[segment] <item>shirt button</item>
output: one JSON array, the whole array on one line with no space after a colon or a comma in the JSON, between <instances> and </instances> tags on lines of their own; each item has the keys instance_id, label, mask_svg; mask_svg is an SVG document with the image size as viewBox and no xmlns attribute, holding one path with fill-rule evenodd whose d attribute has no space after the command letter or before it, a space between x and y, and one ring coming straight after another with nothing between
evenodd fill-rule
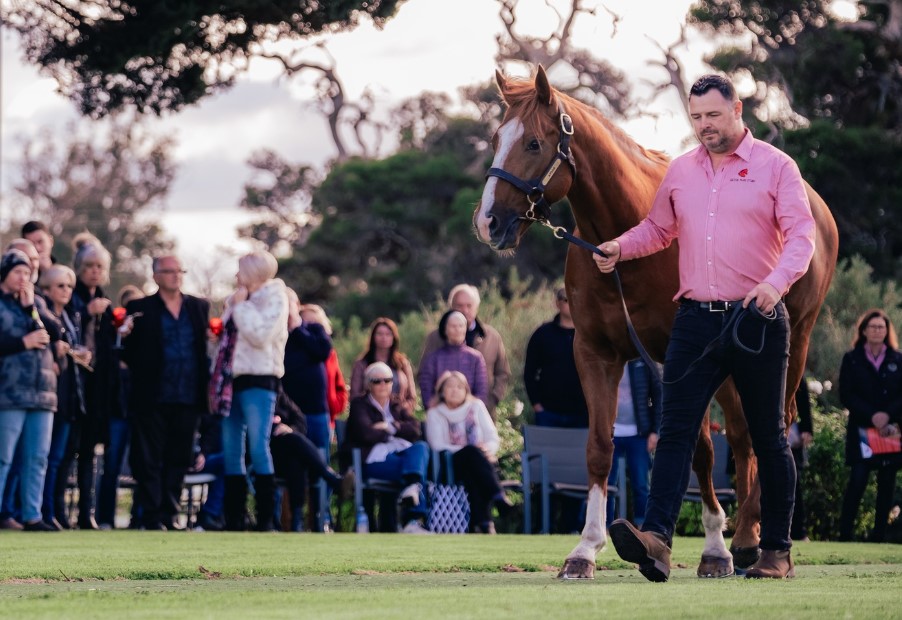
<instances>
[{"instance_id":1,"label":"shirt button","mask_svg":"<svg viewBox=\"0 0 902 620\"><path fill-rule=\"evenodd\" d=\"M713 217L715 215L714 212L710 212L710 214L709 215Z\"/></svg>"},{"instance_id":2,"label":"shirt button","mask_svg":"<svg viewBox=\"0 0 902 620\"><path fill-rule=\"evenodd\" d=\"M712 190L713 193L716 193L717 191L716 187L715 189Z\"/></svg>"},{"instance_id":3,"label":"shirt button","mask_svg":"<svg viewBox=\"0 0 902 620\"><path fill-rule=\"evenodd\" d=\"M708 240L710 241L712 238L713 237L708 236L707 239Z\"/></svg>"}]
</instances>

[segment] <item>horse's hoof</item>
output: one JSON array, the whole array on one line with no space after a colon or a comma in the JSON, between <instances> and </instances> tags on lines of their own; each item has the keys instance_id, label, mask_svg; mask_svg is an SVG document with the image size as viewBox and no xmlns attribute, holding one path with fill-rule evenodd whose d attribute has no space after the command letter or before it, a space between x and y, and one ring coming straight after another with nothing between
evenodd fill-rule
<instances>
[{"instance_id":1,"label":"horse's hoof","mask_svg":"<svg viewBox=\"0 0 902 620\"><path fill-rule=\"evenodd\" d=\"M589 560L578 558L569 558L565 560L564 565L558 574L558 578L562 580L590 580L594 579L595 567L595 562Z\"/></svg>"},{"instance_id":2,"label":"horse's hoof","mask_svg":"<svg viewBox=\"0 0 902 620\"><path fill-rule=\"evenodd\" d=\"M735 567L740 569L744 569L749 567L759 560L760 552L759 547L737 547L731 546L730 549Z\"/></svg>"},{"instance_id":3,"label":"horse's hoof","mask_svg":"<svg viewBox=\"0 0 902 620\"><path fill-rule=\"evenodd\" d=\"M697 570L697 576L701 578L720 578L730 576L734 574L733 562L732 558L724 558L708 555L703 555Z\"/></svg>"}]
</instances>

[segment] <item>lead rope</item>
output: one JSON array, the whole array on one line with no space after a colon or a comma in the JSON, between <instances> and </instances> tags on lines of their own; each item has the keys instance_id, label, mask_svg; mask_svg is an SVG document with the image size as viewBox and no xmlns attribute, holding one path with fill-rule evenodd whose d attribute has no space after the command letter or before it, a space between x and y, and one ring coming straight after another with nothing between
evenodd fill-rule
<instances>
[{"instance_id":1,"label":"lead rope","mask_svg":"<svg viewBox=\"0 0 902 620\"><path fill-rule=\"evenodd\" d=\"M732 330L732 339L735 346L747 353L757 356L763 350L767 323L775 319L777 315L775 308L765 315L760 311L753 300L747 309L739 306L734 310L718 336L708 343L699 357L690 364L678 379L664 381L656 363L644 347L632 322L625 300L620 274L615 266L612 273L622 306L629 336L635 348L654 376L661 384L672 385L684 379L695 367L703 359L715 348L724 335ZM753 349L745 345L741 340L738 333L739 326L742 320L750 315L762 321L761 335L757 349ZM561 226L555 226L546 219L535 220L549 229L556 238L565 240L607 259L607 255L596 246L574 235Z\"/></svg>"}]
</instances>

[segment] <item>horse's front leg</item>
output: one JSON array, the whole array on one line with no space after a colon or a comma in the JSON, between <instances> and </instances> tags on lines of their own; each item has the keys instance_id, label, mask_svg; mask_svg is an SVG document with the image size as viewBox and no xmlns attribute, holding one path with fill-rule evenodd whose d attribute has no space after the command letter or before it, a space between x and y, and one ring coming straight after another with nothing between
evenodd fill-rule
<instances>
[{"instance_id":1,"label":"horse's front leg","mask_svg":"<svg viewBox=\"0 0 902 620\"><path fill-rule=\"evenodd\" d=\"M707 411L697 443L693 459L693 468L697 477L702 498L702 522L705 532L705 544L697 571L698 576L704 578L717 578L734 574L733 558L725 543L723 532L726 528L726 515L716 496L713 483L713 467L725 467L726 463L716 463L709 428L709 413Z\"/></svg>"},{"instance_id":2,"label":"horse's front leg","mask_svg":"<svg viewBox=\"0 0 902 620\"><path fill-rule=\"evenodd\" d=\"M595 381L582 381L589 410L589 435L586 452L589 488L587 501L586 520L579 542L567 557L558 575L559 579L594 579L596 554L603 549L607 541L606 513L607 501L607 480L611 469L613 453L612 432L616 409L617 386L622 375L623 365L618 361L611 365L600 363L591 364L588 374L584 372L578 352L576 359L581 377L595 376Z\"/></svg>"}]
</instances>

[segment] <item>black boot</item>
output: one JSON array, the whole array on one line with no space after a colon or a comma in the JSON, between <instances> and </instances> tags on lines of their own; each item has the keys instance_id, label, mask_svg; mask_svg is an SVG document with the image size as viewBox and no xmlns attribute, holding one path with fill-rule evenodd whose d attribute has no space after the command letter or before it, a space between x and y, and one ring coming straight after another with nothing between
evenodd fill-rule
<instances>
[{"instance_id":1,"label":"black boot","mask_svg":"<svg viewBox=\"0 0 902 620\"><path fill-rule=\"evenodd\" d=\"M246 519L247 521L246 505L247 499L247 481L245 475L228 475L224 477L225 487L224 503L225 523L225 529L228 531L245 531L247 528Z\"/></svg>"},{"instance_id":2,"label":"black boot","mask_svg":"<svg viewBox=\"0 0 902 620\"><path fill-rule=\"evenodd\" d=\"M273 475L261 475L257 474L254 480L257 523L255 528L259 531L276 531L274 524L274 496L275 488Z\"/></svg>"}]
</instances>

